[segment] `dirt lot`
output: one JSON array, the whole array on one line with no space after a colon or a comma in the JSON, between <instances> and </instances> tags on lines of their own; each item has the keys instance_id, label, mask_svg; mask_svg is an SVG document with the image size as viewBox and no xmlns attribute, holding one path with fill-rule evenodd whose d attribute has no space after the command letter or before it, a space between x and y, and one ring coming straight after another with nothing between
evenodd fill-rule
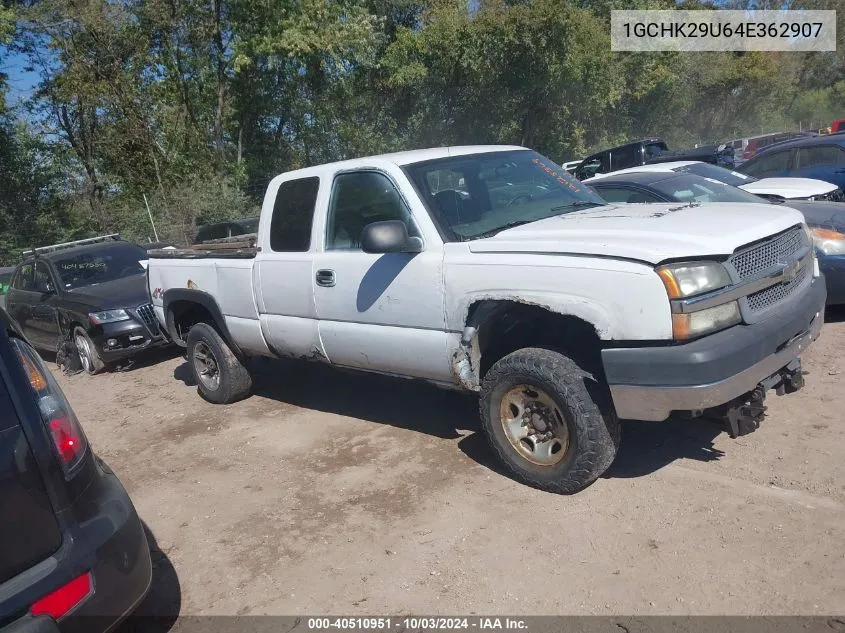
<instances>
[{"instance_id":1,"label":"dirt lot","mask_svg":"<svg viewBox=\"0 0 845 633\"><path fill-rule=\"evenodd\" d=\"M845 612L845 320L836 315L805 359L808 387L794 396L769 398L770 414L759 432L733 441L708 421L625 422L622 450L610 473L578 496L562 497L525 488L499 473L479 432L474 399L420 384L338 372L325 367L269 361L262 366L253 398L232 406L213 406L198 398L184 361L174 354L158 356L125 373L60 378L95 448L122 479L154 538L155 585L141 611L162 614L562 614L828 614Z\"/></svg>"}]
</instances>

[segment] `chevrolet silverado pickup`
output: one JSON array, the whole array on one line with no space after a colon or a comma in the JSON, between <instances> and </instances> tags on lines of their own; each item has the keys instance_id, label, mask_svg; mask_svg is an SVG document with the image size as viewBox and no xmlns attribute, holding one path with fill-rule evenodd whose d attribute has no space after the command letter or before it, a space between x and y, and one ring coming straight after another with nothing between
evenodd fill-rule
<instances>
[{"instance_id":1,"label":"chevrolet silverado pickup","mask_svg":"<svg viewBox=\"0 0 845 633\"><path fill-rule=\"evenodd\" d=\"M173 340L184 347L201 396L214 403L229 403L247 396L252 385L247 360L255 356L303 358L348 368L418 379L479 394L482 425L494 452L517 479L545 490L573 494L591 483L611 465L620 443L620 417L662 422L674 412L718 414L733 437L758 428L767 390L789 394L804 385L799 356L822 329L825 292L806 225L798 211L754 204L606 204L592 189L543 156L519 146L472 146L420 150L351 160L288 172L273 179L266 192L257 234L149 254L148 283L156 315Z\"/></svg>"}]
</instances>

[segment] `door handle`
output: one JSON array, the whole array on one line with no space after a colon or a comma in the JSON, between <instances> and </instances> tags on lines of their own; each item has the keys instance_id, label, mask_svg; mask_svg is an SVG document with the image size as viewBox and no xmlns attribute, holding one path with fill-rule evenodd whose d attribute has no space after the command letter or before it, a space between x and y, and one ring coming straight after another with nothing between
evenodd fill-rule
<instances>
[{"instance_id":1,"label":"door handle","mask_svg":"<svg viewBox=\"0 0 845 633\"><path fill-rule=\"evenodd\" d=\"M332 287L336 285L336 280L335 271L326 269L316 271L316 283L321 286L328 287Z\"/></svg>"}]
</instances>

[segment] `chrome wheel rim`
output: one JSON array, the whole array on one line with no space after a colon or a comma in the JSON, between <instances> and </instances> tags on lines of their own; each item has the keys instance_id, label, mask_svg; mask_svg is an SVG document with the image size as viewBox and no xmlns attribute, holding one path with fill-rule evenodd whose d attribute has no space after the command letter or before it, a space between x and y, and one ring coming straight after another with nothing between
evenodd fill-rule
<instances>
[{"instance_id":1,"label":"chrome wheel rim","mask_svg":"<svg viewBox=\"0 0 845 633\"><path fill-rule=\"evenodd\" d=\"M209 346L205 343L201 341L194 346L193 357L193 362L195 371L198 378L207 389L212 390L217 390L220 383L220 376L219 365L217 360Z\"/></svg>"},{"instance_id":2,"label":"chrome wheel rim","mask_svg":"<svg viewBox=\"0 0 845 633\"><path fill-rule=\"evenodd\" d=\"M542 466L553 466L563 460L568 452L570 444L568 425L559 407L546 392L532 385L522 384L511 388L502 397L500 408L500 419L506 437L515 450L525 459L534 464Z\"/></svg>"},{"instance_id":3,"label":"chrome wheel rim","mask_svg":"<svg viewBox=\"0 0 845 633\"><path fill-rule=\"evenodd\" d=\"M86 372L90 373L92 367L91 354L91 350L87 340L83 335L77 334L75 337L75 344L83 367Z\"/></svg>"}]
</instances>

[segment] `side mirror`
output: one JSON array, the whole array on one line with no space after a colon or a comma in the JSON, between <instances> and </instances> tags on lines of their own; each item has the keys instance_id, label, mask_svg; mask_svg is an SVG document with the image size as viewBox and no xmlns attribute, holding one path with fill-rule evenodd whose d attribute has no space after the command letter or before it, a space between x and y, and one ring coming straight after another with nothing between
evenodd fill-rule
<instances>
[{"instance_id":1,"label":"side mirror","mask_svg":"<svg viewBox=\"0 0 845 633\"><path fill-rule=\"evenodd\" d=\"M388 221L374 222L365 226L361 234L360 242L362 250L367 253L395 253L399 252L416 253L422 250L422 239L415 237L409 237L406 224L398 219Z\"/></svg>"}]
</instances>

